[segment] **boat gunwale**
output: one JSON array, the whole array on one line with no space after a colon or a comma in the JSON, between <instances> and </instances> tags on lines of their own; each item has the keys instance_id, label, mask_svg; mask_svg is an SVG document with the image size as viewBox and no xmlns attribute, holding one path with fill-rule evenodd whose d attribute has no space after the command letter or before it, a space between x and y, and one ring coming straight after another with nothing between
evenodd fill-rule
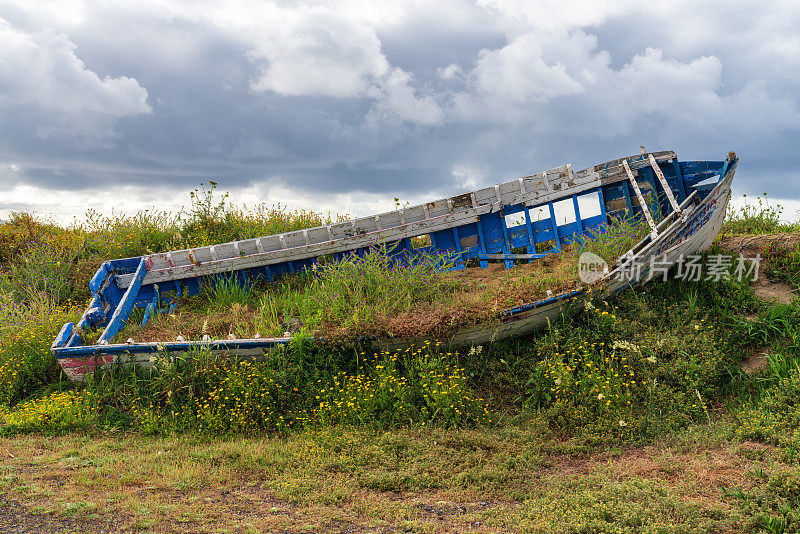
<instances>
[{"instance_id":1,"label":"boat gunwale","mask_svg":"<svg viewBox=\"0 0 800 534\"><path fill-rule=\"evenodd\" d=\"M215 351L230 351L252 349L270 349L286 345L291 341L291 337L279 338L247 338L231 340L189 341L133 343L120 343L71 347L52 347L51 351L58 360L63 359L85 358L117 354L156 354L169 351L182 352L203 348ZM713 199L725 185L729 185L738 164L738 158L726 169L725 176L720 177L714 187L704 199L698 202L698 190L693 191L679 206L680 210L672 212L657 225L657 230L672 219L676 219L653 239L650 235L646 236L631 248L632 258L645 256L690 221L692 215ZM548 298L496 313L495 318L505 321L513 320L515 316L550 304L575 298L587 292L586 287L576 290L564 292ZM619 273L625 267L620 265L608 272L596 284L605 283ZM681 213L694 202L694 208L684 221L681 217ZM616 292L636 284L639 280L633 280L614 291ZM664 253L682 244L680 241ZM470 326L465 324L461 327Z\"/></svg>"},{"instance_id":2,"label":"boat gunwale","mask_svg":"<svg viewBox=\"0 0 800 534\"><path fill-rule=\"evenodd\" d=\"M627 160L634 171L651 165L643 153L609 161L574 172L568 164L478 190L463 193L449 197L349 221L355 227L359 221L369 221L381 217L450 202L459 197L472 196L479 192L491 189L499 190L504 186L516 183L522 180L566 169L566 177L558 182L549 183L548 191L542 197L531 199L519 198L482 204L476 203L464 209L451 210L440 215L377 230L351 235L342 236L334 239L246 255L165 267L151 268L157 259L167 263L172 261L172 256L184 253L192 257L196 257L196 251L216 247L239 246L243 243L268 238L285 239L299 233L328 228L334 225L323 225L306 229L210 245L122 259L119 261L143 259L148 263L148 270L143 283L147 285L275 264L290 261L298 261L323 255L347 252L359 247L377 245L463 225L462 219L469 219L500 210L506 206L523 204L528 208L534 208L565 199L604 186L627 180L627 176L621 162ZM564 181L593 173L597 176L573 187L554 189ZM677 154L671 150L650 153L659 163L678 158ZM133 275L127 274L116 275L119 288L125 289ZM432 222L442 222L441 228ZM448 217L457 219L448 222Z\"/></svg>"}]
</instances>

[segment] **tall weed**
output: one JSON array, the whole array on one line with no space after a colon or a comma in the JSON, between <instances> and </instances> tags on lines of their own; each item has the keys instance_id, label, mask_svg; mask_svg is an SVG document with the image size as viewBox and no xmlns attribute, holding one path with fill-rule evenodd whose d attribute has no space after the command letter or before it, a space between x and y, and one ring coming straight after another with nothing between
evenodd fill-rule
<instances>
[{"instance_id":1,"label":"tall weed","mask_svg":"<svg viewBox=\"0 0 800 534\"><path fill-rule=\"evenodd\" d=\"M781 223L781 216L784 209L779 205L771 205L765 193L757 197L754 203L747 202L741 207L737 209L729 205L725 220L722 229L722 234L749 234L753 235L796 231L800 230L800 223L796 222L790 223Z\"/></svg>"}]
</instances>

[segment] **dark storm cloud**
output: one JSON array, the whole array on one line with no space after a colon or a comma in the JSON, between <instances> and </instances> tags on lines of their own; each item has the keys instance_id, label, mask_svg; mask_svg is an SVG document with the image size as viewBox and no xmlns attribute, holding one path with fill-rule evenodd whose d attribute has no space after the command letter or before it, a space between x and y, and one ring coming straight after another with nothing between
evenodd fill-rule
<instances>
[{"instance_id":1,"label":"dark storm cloud","mask_svg":"<svg viewBox=\"0 0 800 534\"><path fill-rule=\"evenodd\" d=\"M290 22L273 22L293 6L273 6L275 14L229 15L227 10L192 13L168 5L140 10L115 4L77 9L80 20L60 24L55 15L27 10L23 4L1 8L0 44L21 66L0 71L0 165L14 165L14 172L0 172L0 188L22 183L58 191L112 190L121 186L168 187L182 193L211 176L233 189L254 184L282 183L300 195L357 192L410 197L433 191L450 193L570 162L577 168L638 151L640 143L653 150L673 147L683 159L721 159L731 148L742 156L738 188L748 192L770 191L778 197L800 197L798 110L800 52L779 16L760 21L773 40L772 51L757 48L756 8L725 12L726 21L678 20L669 13L642 17L640 8L598 14L579 26L541 25L513 5L485 8L455 1L440 12L414 5L413 14L387 21L378 16L297 9ZM320 46L330 48L330 59L319 62ZM742 34L741 42L729 38L727 31ZM791 8L782 18L798 20Z\"/></svg>"}]
</instances>

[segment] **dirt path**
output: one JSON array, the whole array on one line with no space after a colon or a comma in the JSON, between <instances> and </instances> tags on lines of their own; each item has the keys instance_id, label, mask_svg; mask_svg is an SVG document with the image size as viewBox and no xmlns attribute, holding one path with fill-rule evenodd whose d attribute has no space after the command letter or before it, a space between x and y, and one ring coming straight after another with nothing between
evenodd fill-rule
<instances>
[{"instance_id":1,"label":"dirt path","mask_svg":"<svg viewBox=\"0 0 800 534\"><path fill-rule=\"evenodd\" d=\"M731 251L743 254L747 256L754 256L764 251L765 247L773 246L782 247L795 247L800 245L800 233L779 233L777 234L747 235L726 235L722 234L719 244L724 248Z\"/></svg>"},{"instance_id":2,"label":"dirt path","mask_svg":"<svg viewBox=\"0 0 800 534\"><path fill-rule=\"evenodd\" d=\"M535 434L516 430L508 434L487 430L453 433L435 429L400 433L416 437L416 444L404 461L421 469L370 464L352 468L359 452L348 448L365 444L357 434L334 438L345 445L341 453L326 453L306 437L238 437L212 442L183 437L151 438L131 434L42 436L24 435L0 439L0 449L14 451L1 462L7 476L0 509L0 532L93 532L282 532L286 533L397 532L515 532L527 530L520 520L545 525L560 521L560 511L551 507L582 488L614 499L620 490L662 520L665 505L670 519L690 522L707 512L716 514L717 532L737 523L735 504L724 500L722 488L749 488L753 482L747 471L769 468L774 459L773 448L759 443L732 443L711 438L717 435L700 426L701 434L616 451L573 454L534 452L529 441ZM581 525L598 512L578 498L574 506L585 506L569 520ZM432 484L393 484L409 477ZM455 453L466 461L459 469L452 466ZM611 503L615 513L623 513L627 504Z\"/></svg>"},{"instance_id":3,"label":"dirt path","mask_svg":"<svg viewBox=\"0 0 800 534\"><path fill-rule=\"evenodd\" d=\"M778 234L722 236L719 244L725 249L749 257L753 257L760 253L763 257L770 249L793 248L800 246L800 233L780 233ZM753 285L755 295L764 300L786 304L790 303L799 296L799 292L786 283L769 280L766 276L761 275Z\"/></svg>"},{"instance_id":4,"label":"dirt path","mask_svg":"<svg viewBox=\"0 0 800 534\"><path fill-rule=\"evenodd\" d=\"M105 533L119 531L125 524L121 522L114 522L93 520L82 518L69 517L68 515L60 514L53 510L49 511L34 511L24 506L7 495L0 496L0 533L30 534L47 533L69 533L78 532Z\"/></svg>"}]
</instances>

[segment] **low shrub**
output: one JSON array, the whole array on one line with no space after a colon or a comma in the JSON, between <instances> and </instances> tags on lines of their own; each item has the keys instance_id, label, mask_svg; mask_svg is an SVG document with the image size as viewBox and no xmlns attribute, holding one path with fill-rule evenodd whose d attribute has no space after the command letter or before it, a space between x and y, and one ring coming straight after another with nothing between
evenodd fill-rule
<instances>
[{"instance_id":1,"label":"low shrub","mask_svg":"<svg viewBox=\"0 0 800 534\"><path fill-rule=\"evenodd\" d=\"M218 435L231 433L282 432L294 427L323 427L330 424L352 424L383 429L395 426L430 424L447 427L469 427L489 422L491 417L485 403L471 390L454 354L442 352L435 346L402 352L365 354L336 354L312 345L301 332L288 348L272 350L262 361L245 361L200 350L178 357L165 353L152 361L152 369L114 366L91 377L86 387L97 401L99 425L123 425L146 433L195 432ZM119 414L129 414L127 421Z\"/></svg>"},{"instance_id":2,"label":"low shrub","mask_svg":"<svg viewBox=\"0 0 800 534\"><path fill-rule=\"evenodd\" d=\"M753 235L797 231L800 227L800 223L787 223L781 222L783 208L779 205L771 205L765 193L757 197L755 202L746 201L744 205L737 209L729 205L725 220L722 229L722 234L749 234ZM746 198L747 194L742 196Z\"/></svg>"},{"instance_id":3,"label":"low shrub","mask_svg":"<svg viewBox=\"0 0 800 534\"><path fill-rule=\"evenodd\" d=\"M76 391L56 392L41 398L26 401L17 405L11 410L4 408L0 410L0 418L3 422L2 431L5 435L29 431L58 432L89 427L95 423L97 407L93 400L91 391L80 392Z\"/></svg>"},{"instance_id":4,"label":"low shrub","mask_svg":"<svg viewBox=\"0 0 800 534\"><path fill-rule=\"evenodd\" d=\"M489 412L483 400L470 391L464 371L455 362L452 353L445 354L437 353L428 348L393 352L383 352L374 354L366 369L353 375L341 371L324 383L315 398L318 403L313 417L319 424L342 423L362 425L378 424L383 427L409 423L433 423L445 426L468 426L491 421Z\"/></svg>"},{"instance_id":5,"label":"low shrub","mask_svg":"<svg viewBox=\"0 0 800 534\"><path fill-rule=\"evenodd\" d=\"M40 296L35 300L22 303L15 302L8 294L0 294L0 405L8 406L45 387L59 376L60 370L49 349L56 334L65 322L77 320L81 311L75 306L57 306L48 299Z\"/></svg>"}]
</instances>

